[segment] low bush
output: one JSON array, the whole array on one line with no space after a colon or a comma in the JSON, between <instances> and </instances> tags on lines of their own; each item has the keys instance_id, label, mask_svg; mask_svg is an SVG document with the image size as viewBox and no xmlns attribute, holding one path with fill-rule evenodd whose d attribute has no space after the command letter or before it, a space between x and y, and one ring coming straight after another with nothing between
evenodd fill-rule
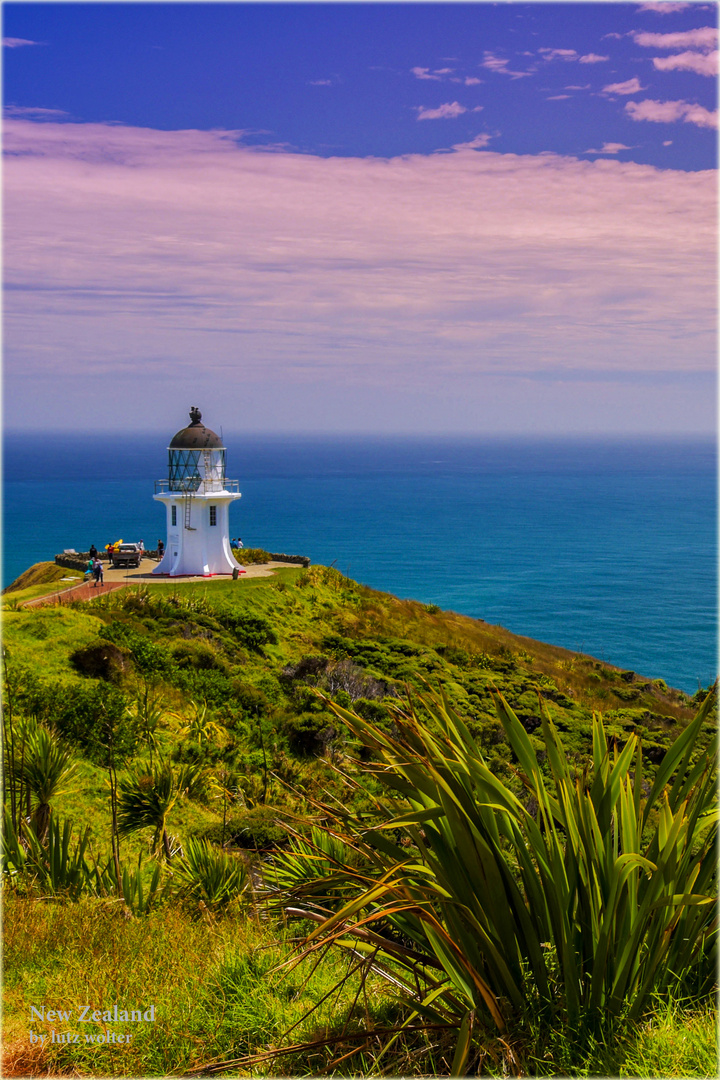
<instances>
[{"instance_id":1,"label":"low bush","mask_svg":"<svg viewBox=\"0 0 720 1080\"><path fill-rule=\"evenodd\" d=\"M26 713L35 715L37 719L56 731L66 740L80 749L91 760L102 766L113 759L118 763L136 753L142 735L140 722L128 712L128 698L119 688L108 683L74 684L32 681L24 692L22 704Z\"/></svg>"},{"instance_id":2,"label":"low bush","mask_svg":"<svg viewBox=\"0 0 720 1080\"><path fill-rule=\"evenodd\" d=\"M121 683L133 665L130 651L109 641L99 643L93 643L75 650L70 656L70 663L79 674L117 684Z\"/></svg>"},{"instance_id":3,"label":"low bush","mask_svg":"<svg viewBox=\"0 0 720 1080\"><path fill-rule=\"evenodd\" d=\"M262 805L252 808L243 810L233 815L226 823L224 829L221 823L214 824L201 830L196 838L218 844L223 843L223 834L225 845L260 851L267 851L288 843L288 834L280 822L284 815L275 806Z\"/></svg>"},{"instance_id":4,"label":"low bush","mask_svg":"<svg viewBox=\"0 0 720 1080\"><path fill-rule=\"evenodd\" d=\"M321 734L331 729L334 731L332 714L324 710L322 711L308 711L297 714L289 714L284 717L281 723L281 730L292 752L298 755L317 755L322 749Z\"/></svg>"}]
</instances>

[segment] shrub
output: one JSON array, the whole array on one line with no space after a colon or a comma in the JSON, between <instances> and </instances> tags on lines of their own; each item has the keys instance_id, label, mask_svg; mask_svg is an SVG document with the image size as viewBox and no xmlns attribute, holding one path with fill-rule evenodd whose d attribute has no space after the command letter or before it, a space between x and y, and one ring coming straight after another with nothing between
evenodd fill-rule
<instances>
[{"instance_id":1,"label":"shrub","mask_svg":"<svg viewBox=\"0 0 720 1080\"><path fill-rule=\"evenodd\" d=\"M127 710L128 700L121 690L108 683L68 685L60 682L44 684L37 682L31 686L24 702L25 709L53 728L68 741L79 748L95 763L103 765L112 760L119 762L135 753L141 736L140 724Z\"/></svg>"},{"instance_id":2,"label":"shrub","mask_svg":"<svg viewBox=\"0 0 720 1080\"><path fill-rule=\"evenodd\" d=\"M267 716L273 711L273 704L264 692L251 684L242 681L238 679L234 679L231 684L233 701L242 711L245 716L254 717Z\"/></svg>"},{"instance_id":3,"label":"shrub","mask_svg":"<svg viewBox=\"0 0 720 1080\"><path fill-rule=\"evenodd\" d=\"M212 910L221 909L239 897L248 886L248 875L244 863L237 857L211 847L207 840L191 837L185 842L181 859L174 865L173 870L181 895L190 898Z\"/></svg>"},{"instance_id":4,"label":"shrub","mask_svg":"<svg viewBox=\"0 0 720 1080\"><path fill-rule=\"evenodd\" d=\"M226 671L227 665L208 642L193 640L181 640L173 643L170 650L175 663L180 670L192 669L202 671L217 669Z\"/></svg>"},{"instance_id":5,"label":"shrub","mask_svg":"<svg viewBox=\"0 0 720 1080\"><path fill-rule=\"evenodd\" d=\"M289 714L284 717L281 724L282 733L286 737L289 748L298 755L306 755L317 754L321 748L319 737L321 733L332 727L334 717L326 711L316 712L307 711L299 714Z\"/></svg>"},{"instance_id":6,"label":"shrub","mask_svg":"<svg viewBox=\"0 0 720 1080\"><path fill-rule=\"evenodd\" d=\"M100 636L106 640L128 649L138 670L145 676L151 676L156 675L167 676L172 672L174 666L173 659L168 651L151 640L148 636L139 633L126 624L114 619L100 630Z\"/></svg>"},{"instance_id":7,"label":"shrub","mask_svg":"<svg viewBox=\"0 0 720 1080\"><path fill-rule=\"evenodd\" d=\"M70 662L78 673L93 678L103 679L108 682L119 684L131 666L131 655L130 651L111 642L107 641L85 646L74 651L70 656Z\"/></svg>"},{"instance_id":8,"label":"shrub","mask_svg":"<svg viewBox=\"0 0 720 1080\"><path fill-rule=\"evenodd\" d=\"M262 653L264 645L270 644L274 645L278 643L278 636L268 620L261 616L236 611L225 608L218 613L218 618L222 625L246 648L250 651Z\"/></svg>"},{"instance_id":9,"label":"shrub","mask_svg":"<svg viewBox=\"0 0 720 1080\"><path fill-rule=\"evenodd\" d=\"M288 834L279 822L283 813L271 805L262 805L236 813L227 823L225 829L226 842L238 847L262 851L269 850L287 843ZM201 833L202 837L217 842L222 826L215 825Z\"/></svg>"}]
</instances>

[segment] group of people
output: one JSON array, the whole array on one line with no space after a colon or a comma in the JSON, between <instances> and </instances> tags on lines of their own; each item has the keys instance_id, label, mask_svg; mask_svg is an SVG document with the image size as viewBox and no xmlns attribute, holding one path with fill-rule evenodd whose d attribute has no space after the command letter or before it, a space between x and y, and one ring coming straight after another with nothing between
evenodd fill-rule
<instances>
[{"instance_id":1,"label":"group of people","mask_svg":"<svg viewBox=\"0 0 720 1080\"><path fill-rule=\"evenodd\" d=\"M241 538L232 538L230 541L230 545L231 549L239 549L243 548L243 543Z\"/></svg>"},{"instance_id":2,"label":"group of people","mask_svg":"<svg viewBox=\"0 0 720 1080\"><path fill-rule=\"evenodd\" d=\"M99 559L97 550L93 544L89 551L89 558L84 576L84 580L89 580L92 576L93 580L93 587L104 584L104 577L102 564Z\"/></svg>"}]
</instances>

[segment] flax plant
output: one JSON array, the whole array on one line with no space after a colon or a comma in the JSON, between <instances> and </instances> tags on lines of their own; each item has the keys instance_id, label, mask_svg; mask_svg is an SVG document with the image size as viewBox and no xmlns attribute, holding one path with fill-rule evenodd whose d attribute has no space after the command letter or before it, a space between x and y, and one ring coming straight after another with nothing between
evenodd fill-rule
<instances>
[{"instance_id":1,"label":"flax plant","mask_svg":"<svg viewBox=\"0 0 720 1080\"><path fill-rule=\"evenodd\" d=\"M167 820L175 805L184 797L192 794L199 782L199 768L191 766L184 766L174 770L169 762L160 762L143 772L131 772L119 782L118 813L118 832L124 835L153 826L152 851L157 854L161 845L167 861L171 861L172 851L167 831Z\"/></svg>"},{"instance_id":2,"label":"flax plant","mask_svg":"<svg viewBox=\"0 0 720 1080\"><path fill-rule=\"evenodd\" d=\"M608 741L601 717L593 718L593 758L581 772L568 761L551 718L541 700L542 735L547 759L541 763L533 741L503 698L496 694L497 714L513 754L515 775L527 794L523 799L491 771L466 725L442 697L429 693L403 709L393 708L393 735L332 702L327 703L373 756L366 768L393 796L398 812L387 811L372 829L344 816L347 843L362 852L372 867L359 886L357 864L346 868L355 894L337 910L337 866L330 877L322 924L306 940L305 954L333 941L368 958L368 964L386 975L413 1005L411 1020L454 1022L459 1031L452 1073L461 1074L470 1057L474 1024L491 1022L501 1034L530 1014L561 1022L580 1035L597 1031L621 1017L638 1018L662 992L705 994L714 986L717 937L716 899L716 763L696 754L696 738L713 704L713 693L667 752L651 784L646 781L640 740L632 734L622 748ZM318 919L318 884L285 894L293 912Z\"/></svg>"},{"instance_id":3,"label":"flax plant","mask_svg":"<svg viewBox=\"0 0 720 1080\"><path fill-rule=\"evenodd\" d=\"M71 750L63 747L53 735L41 726L33 726L30 731L21 768L21 774L27 788L36 801L31 822L41 842L46 838L52 813L51 801L67 791L74 780L78 765Z\"/></svg>"}]
</instances>

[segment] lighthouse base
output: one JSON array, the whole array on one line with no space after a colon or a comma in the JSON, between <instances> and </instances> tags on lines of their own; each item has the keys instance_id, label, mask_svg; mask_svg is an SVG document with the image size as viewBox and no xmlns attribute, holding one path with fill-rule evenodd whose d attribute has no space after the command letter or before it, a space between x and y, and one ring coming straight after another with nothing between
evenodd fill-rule
<instances>
[{"instance_id":1,"label":"lighthouse base","mask_svg":"<svg viewBox=\"0 0 720 1080\"><path fill-rule=\"evenodd\" d=\"M235 570L241 571L230 546L228 511L231 503L241 496L224 490L191 493L163 492L155 495L154 499L165 504L167 515L167 545L162 559L152 573L158 576L181 577L194 577L231 576Z\"/></svg>"}]
</instances>

